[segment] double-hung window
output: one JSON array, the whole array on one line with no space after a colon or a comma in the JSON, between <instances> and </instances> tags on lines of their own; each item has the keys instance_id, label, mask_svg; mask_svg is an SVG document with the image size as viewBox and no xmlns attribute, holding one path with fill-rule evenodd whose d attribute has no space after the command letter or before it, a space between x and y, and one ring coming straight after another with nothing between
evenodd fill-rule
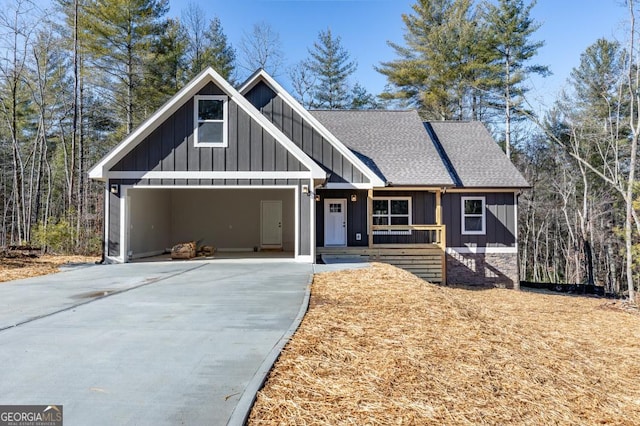
<instances>
[{"instance_id":1,"label":"double-hung window","mask_svg":"<svg viewBox=\"0 0 640 426\"><path fill-rule=\"evenodd\" d=\"M486 234L486 218L485 197L461 197L462 234L471 235L482 235Z\"/></svg>"},{"instance_id":2,"label":"double-hung window","mask_svg":"<svg viewBox=\"0 0 640 426\"><path fill-rule=\"evenodd\" d=\"M200 95L194 97L194 146L209 147L227 147L227 106L228 100L227 96L217 95Z\"/></svg>"},{"instance_id":3,"label":"double-hung window","mask_svg":"<svg viewBox=\"0 0 640 426\"><path fill-rule=\"evenodd\" d=\"M411 206L411 198L407 197L392 197L390 198L374 198L373 203L373 225L412 225ZM374 231L374 235L406 235L411 234L410 228L405 230L401 229L397 230L378 230Z\"/></svg>"}]
</instances>

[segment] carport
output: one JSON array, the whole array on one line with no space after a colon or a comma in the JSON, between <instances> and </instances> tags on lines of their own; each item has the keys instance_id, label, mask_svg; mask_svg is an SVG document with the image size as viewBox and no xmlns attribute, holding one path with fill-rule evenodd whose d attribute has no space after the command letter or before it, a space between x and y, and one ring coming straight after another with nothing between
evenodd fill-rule
<instances>
[{"instance_id":1,"label":"carport","mask_svg":"<svg viewBox=\"0 0 640 426\"><path fill-rule=\"evenodd\" d=\"M297 206L296 187L260 188L243 188L231 187L213 188L191 187L182 188L164 187L131 187L126 190L126 235L128 258L132 260L160 255L176 244L182 242L197 241L199 245L213 246L219 254L230 253L242 257L251 257L260 252L272 253L278 257L283 257L283 252L292 258L296 252Z\"/></svg>"}]
</instances>

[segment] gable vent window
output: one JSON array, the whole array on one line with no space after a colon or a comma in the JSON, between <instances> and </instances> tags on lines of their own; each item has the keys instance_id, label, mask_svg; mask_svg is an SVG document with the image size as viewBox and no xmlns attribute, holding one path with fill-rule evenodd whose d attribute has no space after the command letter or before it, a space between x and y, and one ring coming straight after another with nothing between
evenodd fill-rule
<instances>
[{"instance_id":1,"label":"gable vent window","mask_svg":"<svg viewBox=\"0 0 640 426\"><path fill-rule=\"evenodd\" d=\"M471 235L486 235L486 218L485 197L462 197L462 234Z\"/></svg>"},{"instance_id":2,"label":"gable vent window","mask_svg":"<svg viewBox=\"0 0 640 426\"><path fill-rule=\"evenodd\" d=\"M395 197L393 198L374 198L373 203L373 225L412 225L411 208L411 198L403 198ZM395 229L393 230L378 230L374 231L374 235L411 235L411 229Z\"/></svg>"},{"instance_id":3,"label":"gable vent window","mask_svg":"<svg viewBox=\"0 0 640 426\"><path fill-rule=\"evenodd\" d=\"M227 147L227 122L228 116L227 112L228 108L227 106L228 100L227 96L215 95L203 95L194 97L194 146L207 147Z\"/></svg>"}]
</instances>

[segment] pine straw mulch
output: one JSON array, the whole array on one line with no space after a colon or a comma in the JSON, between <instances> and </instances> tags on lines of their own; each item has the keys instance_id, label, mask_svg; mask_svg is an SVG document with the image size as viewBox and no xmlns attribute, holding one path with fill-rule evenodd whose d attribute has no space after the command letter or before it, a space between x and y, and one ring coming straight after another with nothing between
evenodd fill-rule
<instances>
[{"instance_id":1,"label":"pine straw mulch","mask_svg":"<svg viewBox=\"0 0 640 426\"><path fill-rule=\"evenodd\" d=\"M85 263L94 263L101 258L93 256L63 255L56 255L46 254L35 257L24 256L12 257L7 257L0 255L0 283L13 280L38 276L59 272L59 267L66 264Z\"/></svg>"},{"instance_id":2,"label":"pine straw mulch","mask_svg":"<svg viewBox=\"0 0 640 426\"><path fill-rule=\"evenodd\" d=\"M640 424L640 317L605 306L603 299L489 289L465 289L434 286L392 266L375 264L372 268L319 274L314 278L310 308L301 325L275 365L265 386L259 393L249 421L253 425L391 425L395 424L428 425L524 424L529 425Z\"/></svg>"}]
</instances>

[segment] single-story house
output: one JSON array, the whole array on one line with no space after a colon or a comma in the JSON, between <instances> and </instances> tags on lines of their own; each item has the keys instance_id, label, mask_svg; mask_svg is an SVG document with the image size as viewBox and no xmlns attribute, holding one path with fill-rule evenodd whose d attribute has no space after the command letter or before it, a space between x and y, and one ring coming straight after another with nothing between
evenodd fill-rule
<instances>
[{"instance_id":1,"label":"single-story house","mask_svg":"<svg viewBox=\"0 0 640 426\"><path fill-rule=\"evenodd\" d=\"M373 110L355 111L308 111L263 70L256 71L238 91L211 68L203 71L90 169L89 177L105 182L105 259L110 262L125 262L162 253L177 242L198 240L217 249L248 252L279 250L302 262L315 262L318 256L366 256L371 259L395 263L431 281L438 282L518 286L517 204L519 191L529 186L480 122L423 122L416 111Z\"/></svg>"}]
</instances>

